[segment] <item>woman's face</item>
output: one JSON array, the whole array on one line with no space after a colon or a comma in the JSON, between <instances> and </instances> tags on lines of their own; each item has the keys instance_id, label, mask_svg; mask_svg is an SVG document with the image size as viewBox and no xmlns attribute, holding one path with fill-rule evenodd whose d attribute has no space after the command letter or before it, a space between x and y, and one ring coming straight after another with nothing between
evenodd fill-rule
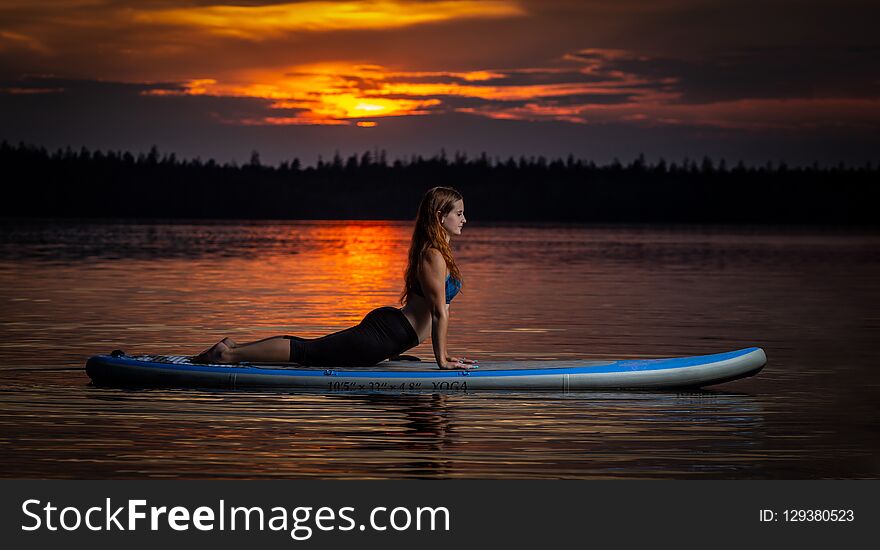
<instances>
[{"instance_id":1,"label":"woman's face","mask_svg":"<svg viewBox=\"0 0 880 550\"><path fill-rule=\"evenodd\" d=\"M466 221L464 214L464 205L463 200L457 200L453 205L453 207L451 211L441 218L441 225L450 237L461 235L462 228Z\"/></svg>"}]
</instances>

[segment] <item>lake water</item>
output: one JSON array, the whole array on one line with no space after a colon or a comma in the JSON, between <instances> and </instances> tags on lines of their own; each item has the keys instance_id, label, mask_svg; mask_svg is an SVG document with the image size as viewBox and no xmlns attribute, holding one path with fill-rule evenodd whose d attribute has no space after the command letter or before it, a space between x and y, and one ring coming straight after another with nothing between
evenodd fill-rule
<instances>
[{"instance_id":1,"label":"lake water","mask_svg":"<svg viewBox=\"0 0 880 550\"><path fill-rule=\"evenodd\" d=\"M454 247L466 283L453 305L449 340L452 353L483 359L645 358L711 353L753 346L764 347L770 362L758 376L691 393L637 392L387 394L177 390L124 390L92 387L83 369L87 357L119 348L131 353L194 354L225 335L242 342L278 334L317 336L354 324L372 308L397 302L411 224L395 222L111 223L7 220L0 225L0 375L0 471L4 477L51 478L784 478L880 478L878 418L880 307L880 235L825 229L601 227L557 225L468 225ZM430 342L413 353L431 360Z\"/></svg>"}]
</instances>

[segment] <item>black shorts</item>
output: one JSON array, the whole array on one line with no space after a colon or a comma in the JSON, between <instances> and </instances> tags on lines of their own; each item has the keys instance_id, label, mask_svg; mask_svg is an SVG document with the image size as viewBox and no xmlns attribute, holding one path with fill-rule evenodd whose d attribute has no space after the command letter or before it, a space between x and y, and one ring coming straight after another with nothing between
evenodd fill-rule
<instances>
[{"instance_id":1,"label":"black shorts","mask_svg":"<svg viewBox=\"0 0 880 550\"><path fill-rule=\"evenodd\" d=\"M294 336L283 336L290 341L290 361L301 365L323 367L368 367L395 356L419 344L418 336L409 321L399 309L392 307L382 307L369 312L358 325L329 335L313 339L307 339Z\"/></svg>"}]
</instances>

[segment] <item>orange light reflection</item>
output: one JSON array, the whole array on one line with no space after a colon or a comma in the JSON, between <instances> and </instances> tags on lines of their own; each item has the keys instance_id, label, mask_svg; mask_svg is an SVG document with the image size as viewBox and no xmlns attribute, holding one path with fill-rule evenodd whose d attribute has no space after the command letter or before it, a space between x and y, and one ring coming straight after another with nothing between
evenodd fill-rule
<instances>
[{"instance_id":1,"label":"orange light reflection","mask_svg":"<svg viewBox=\"0 0 880 550\"><path fill-rule=\"evenodd\" d=\"M385 305L393 305L401 288L406 258L408 231L403 227L380 222L339 222L319 226L310 232L310 237L324 245L312 257L291 259L285 262L294 270L301 270L311 264L311 278L314 283L338 290L330 293L326 288L317 289L313 295L327 296L330 301L320 311L338 310L341 304L351 315L342 320L335 314L321 317L315 320L326 326L355 324L371 309Z\"/></svg>"}]
</instances>

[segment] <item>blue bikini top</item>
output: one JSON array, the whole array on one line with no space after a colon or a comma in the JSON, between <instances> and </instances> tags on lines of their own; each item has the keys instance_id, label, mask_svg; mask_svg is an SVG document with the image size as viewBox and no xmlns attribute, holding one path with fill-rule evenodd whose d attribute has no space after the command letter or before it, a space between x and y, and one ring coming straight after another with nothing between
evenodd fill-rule
<instances>
[{"instance_id":1,"label":"blue bikini top","mask_svg":"<svg viewBox=\"0 0 880 550\"><path fill-rule=\"evenodd\" d=\"M461 289L462 285L461 281L452 277L451 275L447 275L445 282L445 295L447 304L451 303L452 299L458 294ZM424 297L421 286L419 281L417 280L412 288L411 287L412 292L419 296Z\"/></svg>"}]
</instances>

